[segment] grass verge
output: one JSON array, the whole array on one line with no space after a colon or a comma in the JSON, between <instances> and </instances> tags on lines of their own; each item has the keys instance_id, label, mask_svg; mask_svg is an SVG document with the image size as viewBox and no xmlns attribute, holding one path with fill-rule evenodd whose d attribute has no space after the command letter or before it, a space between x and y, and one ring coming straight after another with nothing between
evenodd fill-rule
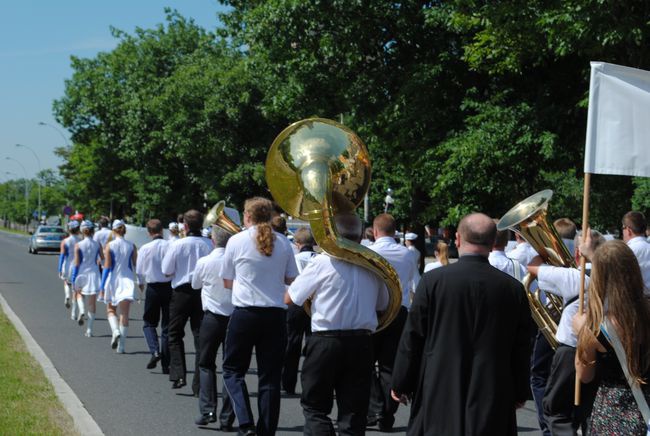
<instances>
[{"instance_id":1,"label":"grass verge","mask_svg":"<svg viewBox=\"0 0 650 436\"><path fill-rule=\"evenodd\" d=\"M29 353L17 332L2 310L0 309L0 365L0 434L13 435L65 435L76 434L72 420L59 401L51 385L45 376L40 366Z\"/></svg>"},{"instance_id":2,"label":"grass verge","mask_svg":"<svg viewBox=\"0 0 650 436\"><path fill-rule=\"evenodd\" d=\"M4 232L22 235L26 236L30 236L29 233L26 232L21 230L16 230L8 228L2 227L0 227L0 230Z\"/></svg>"}]
</instances>

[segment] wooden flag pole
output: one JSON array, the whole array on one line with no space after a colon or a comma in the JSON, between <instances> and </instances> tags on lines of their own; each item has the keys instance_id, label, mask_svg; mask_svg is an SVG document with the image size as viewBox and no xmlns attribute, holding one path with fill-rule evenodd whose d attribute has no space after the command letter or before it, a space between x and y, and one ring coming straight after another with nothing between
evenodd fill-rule
<instances>
[{"instance_id":1,"label":"wooden flag pole","mask_svg":"<svg viewBox=\"0 0 650 436\"><path fill-rule=\"evenodd\" d=\"M590 189L590 185L591 173L584 173L583 203L582 226L582 232L581 241L584 242L589 228L589 211ZM581 251L580 264L580 277L579 304L578 313L582 314L584 310L584 295L585 283L586 263L586 259ZM575 385L575 390L574 403L576 406L580 405L581 389L581 384L576 372Z\"/></svg>"}]
</instances>

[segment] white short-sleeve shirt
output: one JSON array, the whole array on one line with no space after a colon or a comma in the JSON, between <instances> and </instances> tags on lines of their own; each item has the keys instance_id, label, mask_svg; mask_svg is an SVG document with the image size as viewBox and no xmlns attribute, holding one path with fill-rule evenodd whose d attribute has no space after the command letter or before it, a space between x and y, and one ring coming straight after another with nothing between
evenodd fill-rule
<instances>
[{"instance_id":1,"label":"white short-sleeve shirt","mask_svg":"<svg viewBox=\"0 0 650 436\"><path fill-rule=\"evenodd\" d=\"M176 288L184 284L190 284L196 263L200 258L208 255L212 250L205 238L198 236L189 236L177 240L168 244L167 250L163 258L162 267L162 271L165 275L172 276L172 288Z\"/></svg>"},{"instance_id":2,"label":"white short-sleeve shirt","mask_svg":"<svg viewBox=\"0 0 650 436\"><path fill-rule=\"evenodd\" d=\"M534 248L527 242L523 242L518 244L515 248L507 253L507 256L518 261L522 266L527 267L531 261L537 254Z\"/></svg>"},{"instance_id":3,"label":"white short-sleeve shirt","mask_svg":"<svg viewBox=\"0 0 650 436\"><path fill-rule=\"evenodd\" d=\"M312 331L350 330L363 329L373 331L377 328L377 320L376 311L385 310L388 304L388 292L386 286L377 275L366 269L351 263L333 258L326 254L315 256L289 288L288 293L295 304L301 305L313 294L311 321Z\"/></svg>"},{"instance_id":4,"label":"white short-sleeve shirt","mask_svg":"<svg viewBox=\"0 0 650 436\"><path fill-rule=\"evenodd\" d=\"M376 252L385 258L391 264L398 274L402 288L402 305L410 309L410 297L409 293L417 288L420 278L417 266L413 259L414 255L409 249L397 243L393 237L380 237L368 248Z\"/></svg>"},{"instance_id":5,"label":"white short-sleeve shirt","mask_svg":"<svg viewBox=\"0 0 650 436\"><path fill-rule=\"evenodd\" d=\"M138 261L136 266L136 270L140 283L161 283L171 281L171 277L165 275L162 271L162 262L169 242L161 238L157 238L143 245L138 252Z\"/></svg>"},{"instance_id":6,"label":"white short-sleeve shirt","mask_svg":"<svg viewBox=\"0 0 650 436\"><path fill-rule=\"evenodd\" d=\"M539 288L559 296L562 297L564 304L579 295L580 281L580 270L573 268L558 267L547 265L539 265L537 280ZM579 302L576 300L564 308L561 317L556 334L556 338L560 343L574 347L577 347L577 338L572 329L572 321L579 308ZM585 276L585 290L588 286L589 282L589 276Z\"/></svg>"},{"instance_id":7,"label":"white short-sleeve shirt","mask_svg":"<svg viewBox=\"0 0 650 436\"><path fill-rule=\"evenodd\" d=\"M650 245L646 238L640 236L630 239L627 243L637 258L641 271L645 288L645 292L647 295L650 291Z\"/></svg>"},{"instance_id":8,"label":"white short-sleeve shirt","mask_svg":"<svg viewBox=\"0 0 650 436\"><path fill-rule=\"evenodd\" d=\"M234 308L232 302L232 290L224 288L223 280L219 275L225 250L224 248L215 248L209 255L198 260L196 265L191 284L194 289L201 289L201 296L203 311L207 310L220 315L229 316L232 314Z\"/></svg>"},{"instance_id":9,"label":"white short-sleeve shirt","mask_svg":"<svg viewBox=\"0 0 650 436\"><path fill-rule=\"evenodd\" d=\"M229 239L225 250L223 262L220 271L220 275L223 279L234 280L232 292L232 304L237 307L274 307L287 308L284 303L285 283L285 278L294 279L298 274L295 258L290 242L281 234L274 232L274 246L271 256L266 256L259 252L256 243L256 225L235 235Z\"/></svg>"},{"instance_id":10,"label":"white short-sleeve shirt","mask_svg":"<svg viewBox=\"0 0 650 436\"><path fill-rule=\"evenodd\" d=\"M506 255L504 251L495 251L490 252L488 259L490 264L501 271L506 273L520 281L522 281L525 276L527 272L525 267L517 261L516 263L512 261L517 259L510 258Z\"/></svg>"}]
</instances>

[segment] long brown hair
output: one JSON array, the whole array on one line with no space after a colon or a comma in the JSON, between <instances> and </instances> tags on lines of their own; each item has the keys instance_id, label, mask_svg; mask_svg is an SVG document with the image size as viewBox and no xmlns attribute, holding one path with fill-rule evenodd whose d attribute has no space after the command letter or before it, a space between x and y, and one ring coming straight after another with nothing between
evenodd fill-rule
<instances>
[{"instance_id":1,"label":"long brown hair","mask_svg":"<svg viewBox=\"0 0 650 436\"><path fill-rule=\"evenodd\" d=\"M632 250L622 240L606 241L595 252L592 259L592 272L590 277L589 294L587 312L587 321L579 332L578 341L578 355L581 363L588 364L585 353L586 345L598 334L605 317L612 318L626 355L628 369L631 376L640 383L646 383L642 378L650 366L650 305L644 294L644 284L638 262Z\"/></svg>"},{"instance_id":2,"label":"long brown hair","mask_svg":"<svg viewBox=\"0 0 650 436\"><path fill-rule=\"evenodd\" d=\"M438 241L435 251L437 251L439 255L439 260L442 265L447 265L449 264L448 253L448 244L442 241Z\"/></svg>"},{"instance_id":3,"label":"long brown hair","mask_svg":"<svg viewBox=\"0 0 650 436\"><path fill-rule=\"evenodd\" d=\"M272 228L270 224L273 209L273 205L271 201L262 197L254 197L246 200L244 207L244 212L249 214L251 222L257 226L256 244L259 252L268 257L272 255L275 236Z\"/></svg>"}]
</instances>

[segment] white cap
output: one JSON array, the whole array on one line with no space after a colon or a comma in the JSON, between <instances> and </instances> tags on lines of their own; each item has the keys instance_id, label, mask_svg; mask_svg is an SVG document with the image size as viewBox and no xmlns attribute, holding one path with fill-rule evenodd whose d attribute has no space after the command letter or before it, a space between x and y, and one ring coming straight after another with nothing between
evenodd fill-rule
<instances>
[{"instance_id":1,"label":"white cap","mask_svg":"<svg viewBox=\"0 0 650 436\"><path fill-rule=\"evenodd\" d=\"M119 219L117 219L113 221L112 225L112 229L115 229L119 227L124 227L125 225L124 221Z\"/></svg>"},{"instance_id":2,"label":"white cap","mask_svg":"<svg viewBox=\"0 0 650 436\"><path fill-rule=\"evenodd\" d=\"M174 222L170 222L168 226L169 230L178 230L178 223Z\"/></svg>"},{"instance_id":3,"label":"white cap","mask_svg":"<svg viewBox=\"0 0 650 436\"><path fill-rule=\"evenodd\" d=\"M75 220L72 220L68 222L67 226L69 230L77 229L79 226L79 222Z\"/></svg>"},{"instance_id":4,"label":"white cap","mask_svg":"<svg viewBox=\"0 0 650 436\"><path fill-rule=\"evenodd\" d=\"M92 229L94 228L94 224L89 220L85 220L81 222L80 228L81 230L88 229Z\"/></svg>"},{"instance_id":5,"label":"white cap","mask_svg":"<svg viewBox=\"0 0 650 436\"><path fill-rule=\"evenodd\" d=\"M211 236L211 229L209 228L203 228L201 232L202 236L208 238L212 237Z\"/></svg>"},{"instance_id":6,"label":"white cap","mask_svg":"<svg viewBox=\"0 0 650 436\"><path fill-rule=\"evenodd\" d=\"M418 235L414 233L410 232L409 232L405 234L405 240L412 241L417 239Z\"/></svg>"}]
</instances>

